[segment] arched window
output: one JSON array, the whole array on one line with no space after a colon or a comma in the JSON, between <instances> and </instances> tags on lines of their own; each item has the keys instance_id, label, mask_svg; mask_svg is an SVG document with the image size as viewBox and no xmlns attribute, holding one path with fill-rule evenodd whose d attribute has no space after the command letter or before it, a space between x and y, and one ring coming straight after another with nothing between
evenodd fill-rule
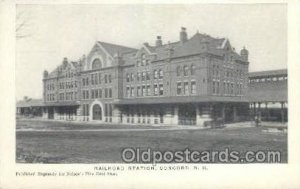
<instances>
[{"instance_id":1,"label":"arched window","mask_svg":"<svg viewBox=\"0 0 300 189\"><path fill-rule=\"evenodd\" d=\"M100 60L100 58L99 60L98 58L94 60L92 64L92 69L97 69L102 68L102 64Z\"/></svg>"},{"instance_id":2,"label":"arched window","mask_svg":"<svg viewBox=\"0 0 300 189\"><path fill-rule=\"evenodd\" d=\"M191 75L195 75L195 70L196 72L195 68L195 65L193 63L191 66Z\"/></svg>"}]
</instances>

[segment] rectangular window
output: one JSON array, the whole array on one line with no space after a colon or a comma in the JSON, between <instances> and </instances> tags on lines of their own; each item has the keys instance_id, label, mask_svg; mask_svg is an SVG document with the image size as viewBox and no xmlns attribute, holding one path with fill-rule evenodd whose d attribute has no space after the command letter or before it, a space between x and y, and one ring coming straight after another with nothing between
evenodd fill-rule
<instances>
[{"instance_id":1,"label":"rectangular window","mask_svg":"<svg viewBox=\"0 0 300 189\"><path fill-rule=\"evenodd\" d=\"M158 71L156 70L154 70L154 79L157 79L158 77Z\"/></svg>"},{"instance_id":2,"label":"rectangular window","mask_svg":"<svg viewBox=\"0 0 300 189\"><path fill-rule=\"evenodd\" d=\"M112 98L112 88L109 88L109 98Z\"/></svg>"},{"instance_id":3,"label":"rectangular window","mask_svg":"<svg viewBox=\"0 0 300 189\"><path fill-rule=\"evenodd\" d=\"M150 73L149 70L146 74L146 80L150 80Z\"/></svg>"},{"instance_id":4,"label":"rectangular window","mask_svg":"<svg viewBox=\"0 0 300 189\"><path fill-rule=\"evenodd\" d=\"M217 82L213 81L213 94L217 93L216 92L216 83Z\"/></svg>"},{"instance_id":5,"label":"rectangular window","mask_svg":"<svg viewBox=\"0 0 300 189\"><path fill-rule=\"evenodd\" d=\"M163 88L163 84L159 84L159 95L163 95L163 90L164 92Z\"/></svg>"},{"instance_id":6,"label":"rectangular window","mask_svg":"<svg viewBox=\"0 0 300 189\"><path fill-rule=\"evenodd\" d=\"M147 96L150 96L151 94L151 92L150 85L147 85Z\"/></svg>"},{"instance_id":7,"label":"rectangular window","mask_svg":"<svg viewBox=\"0 0 300 189\"><path fill-rule=\"evenodd\" d=\"M101 84L101 73L99 73L98 76L99 84Z\"/></svg>"},{"instance_id":8,"label":"rectangular window","mask_svg":"<svg viewBox=\"0 0 300 189\"><path fill-rule=\"evenodd\" d=\"M134 75L135 74L131 73L131 81L134 81Z\"/></svg>"},{"instance_id":9,"label":"rectangular window","mask_svg":"<svg viewBox=\"0 0 300 189\"><path fill-rule=\"evenodd\" d=\"M193 81L191 83L191 94L196 94L196 83L197 82Z\"/></svg>"},{"instance_id":10,"label":"rectangular window","mask_svg":"<svg viewBox=\"0 0 300 189\"><path fill-rule=\"evenodd\" d=\"M158 94L158 85L156 84L154 84L154 96L157 96Z\"/></svg>"},{"instance_id":11,"label":"rectangular window","mask_svg":"<svg viewBox=\"0 0 300 189\"><path fill-rule=\"evenodd\" d=\"M137 95L138 97L141 96L141 87L139 85L137 88Z\"/></svg>"},{"instance_id":12,"label":"rectangular window","mask_svg":"<svg viewBox=\"0 0 300 189\"><path fill-rule=\"evenodd\" d=\"M226 92L228 95L230 90L229 87L229 83L227 83L226 86Z\"/></svg>"},{"instance_id":13,"label":"rectangular window","mask_svg":"<svg viewBox=\"0 0 300 189\"><path fill-rule=\"evenodd\" d=\"M189 86L188 82L184 82L184 93L185 95L189 94Z\"/></svg>"},{"instance_id":14,"label":"rectangular window","mask_svg":"<svg viewBox=\"0 0 300 189\"><path fill-rule=\"evenodd\" d=\"M181 72L181 67L179 66L177 66L176 69L177 76L180 76Z\"/></svg>"},{"instance_id":15,"label":"rectangular window","mask_svg":"<svg viewBox=\"0 0 300 189\"><path fill-rule=\"evenodd\" d=\"M189 69L188 66L184 66L184 76L188 76Z\"/></svg>"},{"instance_id":16,"label":"rectangular window","mask_svg":"<svg viewBox=\"0 0 300 189\"><path fill-rule=\"evenodd\" d=\"M160 69L159 72L159 78L162 79L164 74L163 75L163 70Z\"/></svg>"},{"instance_id":17,"label":"rectangular window","mask_svg":"<svg viewBox=\"0 0 300 189\"><path fill-rule=\"evenodd\" d=\"M94 94L94 90L91 90L91 98L94 99L95 98Z\"/></svg>"},{"instance_id":18,"label":"rectangular window","mask_svg":"<svg viewBox=\"0 0 300 189\"><path fill-rule=\"evenodd\" d=\"M144 84L142 87L142 96L146 96L146 86Z\"/></svg>"},{"instance_id":19,"label":"rectangular window","mask_svg":"<svg viewBox=\"0 0 300 189\"><path fill-rule=\"evenodd\" d=\"M104 78L105 81L103 82L107 83L107 75L105 75Z\"/></svg>"},{"instance_id":20,"label":"rectangular window","mask_svg":"<svg viewBox=\"0 0 300 189\"><path fill-rule=\"evenodd\" d=\"M242 95L242 84L240 84L240 95Z\"/></svg>"},{"instance_id":21,"label":"rectangular window","mask_svg":"<svg viewBox=\"0 0 300 189\"><path fill-rule=\"evenodd\" d=\"M131 96L134 97L134 87L131 87Z\"/></svg>"},{"instance_id":22,"label":"rectangular window","mask_svg":"<svg viewBox=\"0 0 300 189\"><path fill-rule=\"evenodd\" d=\"M177 95L181 95L182 93L182 87L181 82L177 82Z\"/></svg>"},{"instance_id":23,"label":"rectangular window","mask_svg":"<svg viewBox=\"0 0 300 189\"><path fill-rule=\"evenodd\" d=\"M110 84L112 81L112 77L110 73L108 76L108 80Z\"/></svg>"},{"instance_id":24,"label":"rectangular window","mask_svg":"<svg viewBox=\"0 0 300 189\"><path fill-rule=\"evenodd\" d=\"M146 72L142 72L142 81L145 81L146 79Z\"/></svg>"},{"instance_id":25,"label":"rectangular window","mask_svg":"<svg viewBox=\"0 0 300 189\"><path fill-rule=\"evenodd\" d=\"M98 85L98 73L96 73L95 76L94 80L95 78L95 85Z\"/></svg>"},{"instance_id":26,"label":"rectangular window","mask_svg":"<svg viewBox=\"0 0 300 189\"><path fill-rule=\"evenodd\" d=\"M219 87L219 82L216 82L216 93L219 94L219 93L220 89L219 91L220 85Z\"/></svg>"},{"instance_id":27,"label":"rectangular window","mask_svg":"<svg viewBox=\"0 0 300 189\"><path fill-rule=\"evenodd\" d=\"M85 104L82 105L82 109L83 113L82 111L84 117L86 114L86 109Z\"/></svg>"},{"instance_id":28,"label":"rectangular window","mask_svg":"<svg viewBox=\"0 0 300 189\"><path fill-rule=\"evenodd\" d=\"M105 98L108 98L108 90L109 89L105 88Z\"/></svg>"},{"instance_id":29,"label":"rectangular window","mask_svg":"<svg viewBox=\"0 0 300 189\"><path fill-rule=\"evenodd\" d=\"M126 96L128 97L132 96L130 94L130 87L126 87Z\"/></svg>"},{"instance_id":30,"label":"rectangular window","mask_svg":"<svg viewBox=\"0 0 300 189\"><path fill-rule=\"evenodd\" d=\"M98 93L99 98L102 98L102 89L100 89L99 88Z\"/></svg>"},{"instance_id":31,"label":"rectangular window","mask_svg":"<svg viewBox=\"0 0 300 189\"><path fill-rule=\"evenodd\" d=\"M94 74L91 74L91 85L94 85Z\"/></svg>"}]
</instances>

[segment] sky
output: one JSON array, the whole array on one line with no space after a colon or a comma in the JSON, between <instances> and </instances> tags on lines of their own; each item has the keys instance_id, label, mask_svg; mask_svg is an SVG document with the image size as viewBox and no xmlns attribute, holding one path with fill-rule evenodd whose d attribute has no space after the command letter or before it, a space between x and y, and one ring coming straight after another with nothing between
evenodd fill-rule
<instances>
[{"instance_id":1,"label":"sky","mask_svg":"<svg viewBox=\"0 0 300 189\"><path fill-rule=\"evenodd\" d=\"M42 98L42 76L44 70L51 71L61 64L64 57L76 62L83 54L88 54L97 40L136 48L140 48L144 41L154 45L157 34L162 36L163 43L178 41L180 28L186 26L189 38L197 32L209 34L213 37L227 38L238 53L245 46L249 51L249 71L258 71L287 68L287 7L282 4L233 4L229 5L219 4L155 5L133 5L96 5L17 5L17 13L22 15L20 20L27 20L22 32L29 37L21 38L16 40L16 99L19 100L26 96L33 98Z\"/></svg>"}]
</instances>

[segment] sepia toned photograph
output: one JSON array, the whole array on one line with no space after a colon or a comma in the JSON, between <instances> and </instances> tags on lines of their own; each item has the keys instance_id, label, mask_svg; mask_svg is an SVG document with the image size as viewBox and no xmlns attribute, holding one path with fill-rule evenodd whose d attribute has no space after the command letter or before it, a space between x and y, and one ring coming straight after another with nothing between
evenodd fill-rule
<instances>
[{"instance_id":1,"label":"sepia toned photograph","mask_svg":"<svg viewBox=\"0 0 300 189\"><path fill-rule=\"evenodd\" d=\"M287 53L287 4L281 4L163 4L54 4L16 4L15 45L16 47L15 77L16 98L15 110L16 130L15 163L20 164L156 164L164 163L177 164L190 163L195 164L288 164L288 86Z\"/></svg>"}]
</instances>

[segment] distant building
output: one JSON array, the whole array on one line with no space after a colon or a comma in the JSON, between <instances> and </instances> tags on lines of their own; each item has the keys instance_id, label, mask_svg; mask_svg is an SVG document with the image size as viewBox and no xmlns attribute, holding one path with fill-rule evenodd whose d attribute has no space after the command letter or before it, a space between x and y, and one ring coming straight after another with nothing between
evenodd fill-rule
<instances>
[{"instance_id":1,"label":"distant building","mask_svg":"<svg viewBox=\"0 0 300 189\"><path fill-rule=\"evenodd\" d=\"M288 84L287 86L288 79L287 72L287 69L277 70L254 72L249 72L249 88L248 97L250 105L251 113L254 115L260 115L263 121L276 121L287 122L288 118L287 110L288 108Z\"/></svg>"},{"instance_id":2,"label":"distant building","mask_svg":"<svg viewBox=\"0 0 300 189\"><path fill-rule=\"evenodd\" d=\"M221 118L227 122L239 121L245 119L248 115L249 104L246 96L248 89L248 51L244 48L238 54L226 38L215 38L205 34L196 33L189 39L185 28L181 28L179 35L179 41L170 43L163 43L161 36L158 36L154 44L145 43L138 49L97 41L88 55L75 62L69 61L65 57L62 63L53 71L49 73L45 70L43 80L43 118L48 119L86 121L93 121L101 123L159 124L164 125L203 125L205 121L216 118Z\"/></svg>"},{"instance_id":3,"label":"distant building","mask_svg":"<svg viewBox=\"0 0 300 189\"><path fill-rule=\"evenodd\" d=\"M33 116L42 117L43 110L44 104L44 103L42 99L36 99L28 98L26 95L23 100L18 101L16 107L16 111L17 115L22 116Z\"/></svg>"}]
</instances>

